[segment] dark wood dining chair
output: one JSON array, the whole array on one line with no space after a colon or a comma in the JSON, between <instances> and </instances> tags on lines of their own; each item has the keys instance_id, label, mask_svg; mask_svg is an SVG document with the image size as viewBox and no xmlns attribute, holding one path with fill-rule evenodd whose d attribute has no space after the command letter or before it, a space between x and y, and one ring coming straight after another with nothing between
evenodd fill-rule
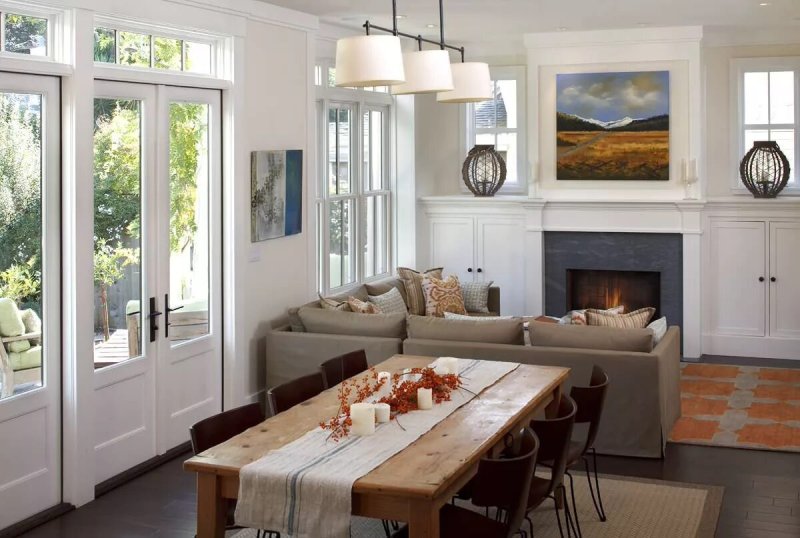
<instances>
[{"instance_id":1,"label":"dark wood dining chair","mask_svg":"<svg viewBox=\"0 0 800 538\"><path fill-rule=\"evenodd\" d=\"M535 465L539 444L538 437L527 427L523 432L518 448L514 453L505 452L498 458L485 457L480 460L477 473L472 482L472 502L475 506L487 509L487 516L470 509L450 504L444 505L440 512L440 537L445 538L510 538L523 532L521 527L526 515L530 488L535 469ZM404 538L408 536L408 527L404 527L393 537ZM488 517L488 508L497 508L497 517Z\"/></svg>"},{"instance_id":2,"label":"dark wood dining chair","mask_svg":"<svg viewBox=\"0 0 800 538\"><path fill-rule=\"evenodd\" d=\"M268 396L271 411L273 415L282 412L315 396L322 392L325 388L322 373L318 372L313 374L307 375L269 389Z\"/></svg>"},{"instance_id":3,"label":"dark wood dining chair","mask_svg":"<svg viewBox=\"0 0 800 538\"><path fill-rule=\"evenodd\" d=\"M550 461L550 475L549 479L533 476L527 506L527 512L534 510L548 498L553 500L555 507L555 513L560 535L564 537L564 528L566 528L568 537L572 536L571 528L578 535L573 523L566 494L566 490L563 484L572 432L577 410L577 406L572 398L568 396L562 396L555 418L546 419L538 419L531 421L530 426L539 439L540 445L538 456L539 461ZM565 524L562 528L560 513L560 501L564 504ZM531 518L526 518L533 536L533 524Z\"/></svg>"},{"instance_id":4,"label":"dark wood dining chair","mask_svg":"<svg viewBox=\"0 0 800 538\"><path fill-rule=\"evenodd\" d=\"M340 383L344 380L366 371L369 367L365 350L357 350L330 359L322 363L320 367L322 373L326 388L332 387Z\"/></svg>"},{"instance_id":5,"label":"dark wood dining chair","mask_svg":"<svg viewBox=\"0 0 800 538\"><path fill-rule=\"evenodd\" d=\"M190 427L190 435L193 452L196 455L224 442L252 427L258 425L266 419L259 402L240 407L225 411L202 420ZM234 530L242 528L234 524L234 513L236 504L236 500L229 500L226 530ZM257 530L257 538L280 538L280 532Z\"/></svg>"}]
</instances>

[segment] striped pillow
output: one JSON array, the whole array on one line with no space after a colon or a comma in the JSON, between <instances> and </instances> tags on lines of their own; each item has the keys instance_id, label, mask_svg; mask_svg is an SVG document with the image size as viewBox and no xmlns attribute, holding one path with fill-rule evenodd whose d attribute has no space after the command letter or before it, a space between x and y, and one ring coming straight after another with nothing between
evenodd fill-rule
<instances>
[{"instance_id":1,"label":"striped pillow","mask_svg":"<svg viewBox=\"0 0 800 538\"><path fill-rule=\"evenodd\" d=\"M399 277L402 281L406 292L408 307L408 313L416 315L425 315L426 307L425 295L422 288L422 281L426 276L441 279L443 268L438 268L430 269L422 273L405 267L398 267L397 272Z\"/></svg>"},{"instance_id":2,"label":"striped pillow","mask_svg":"<svg viewBox=\"0 0 800 538\"><path fill-rule=\"evenodd\" d=\"M625 314L611 314L601 310L593 309L587 309L586 314L587 324L591 326L600 326L622 328L645 328L655 313L655 308L650 307L644 308Z\"/></svg>"}]
</instances>

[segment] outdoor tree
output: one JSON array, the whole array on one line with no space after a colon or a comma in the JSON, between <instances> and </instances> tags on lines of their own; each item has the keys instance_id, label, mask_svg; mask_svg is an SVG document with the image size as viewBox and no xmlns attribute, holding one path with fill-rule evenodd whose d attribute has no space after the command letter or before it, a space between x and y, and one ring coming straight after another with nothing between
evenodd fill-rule
<instances>
[{"instance_id":1,"label":"outdoor tree","mask_svg":"<svg viewBox=\"0 0 800 538\"><path fill-rule=\"evenodd\" d=\"M110 337L110 330L108 300L108 289L124 277L124 268L129 265L138 263L138 249L123 248L119 243L115 248L108 244L104 239L96 242L94 257L94 281L99 290L104 339L107 341Z\"/></svg>"}]
</instances>

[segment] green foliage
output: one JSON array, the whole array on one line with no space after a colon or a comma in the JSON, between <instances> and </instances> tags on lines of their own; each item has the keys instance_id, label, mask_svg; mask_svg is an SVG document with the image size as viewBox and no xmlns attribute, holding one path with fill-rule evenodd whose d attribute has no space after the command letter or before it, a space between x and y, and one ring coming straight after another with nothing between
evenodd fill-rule
<instances>
[{"instance_id":1,"label":"green foliage","mask_svg":"<svg viewBox=\"0 0 800 538\"><path fill-rule=\"evenodd\" d=\"M115 248L107 243L104 239L96 241L94 257L94 280L97 285L108 287L118 282L125 275L123 270L126 266L138 264L139 258L139 253L138 249L124 248L119 242Z\"/></svg>"},{"instance_id":2,"label":"green foliage","mask_svg":"<svg viewBox=\"0 0 800 538\"><path fill-rule=\"evenodd\" d=\"M150 36L145 34L141 34L130 32L118 31L117 35L119 42L119 63L122 65L133 65L143 67L150 67Z\"/></svg>"},{"instance_id":3,"label":"green foliage","mask_svg":"<svg viewBox=\"0 0 800 538\"><path fill-rule=\"evenodd\" d=\"M29 304L37 305L41 304L41 274L39 270L38 262L33 258L24 263L12 265L0 273L0 297L12 299L20 305Z\"/></svg>"},{"instance_id":4,"label":"green foliage","mask_svg":"<svg viewBox=\"0 0 800 538\"><path fill-rule=\"evenodd\" d=\"M5 47L7 51L12 52L26 54L31 54L32 49L43 47L47 45L46 41L47 35L47 19L29 16L6 13L5 22Z\"/></svg>"},{"instance_id":5,"label":"green foliage","mask_svg":"<svg viewBox=\"0 0 800 538\"><path fill-rule=\"evenodd\" d=\"M181 70L182 58L182 40L159 37L153 37L154 49L154 67L158 68L174 70Z\"/></svg>"},{"instance_id":6,"label":"green foliage","mask_svg":"<svg viewBox=\"0 0 800 538\"><path fill-rule=\"evenodd\" d=\"M197 230L196 212L197 190L197 174L200 155L207 153L208 121L206 104L172 103L170 107L170 234L170 252L180 252L190 245Z\"/></svg>"},{"instance_id":7,"label":"green foliage","mask_svg":"<svg viewBox=\"0 0 800 538\"><path fill-rule=\"evenodd\" d=\"M99 62L110 63L116 63L116 46L115 30L97 27L94 30L94 60Z\"/></svg>"}]
</instances>

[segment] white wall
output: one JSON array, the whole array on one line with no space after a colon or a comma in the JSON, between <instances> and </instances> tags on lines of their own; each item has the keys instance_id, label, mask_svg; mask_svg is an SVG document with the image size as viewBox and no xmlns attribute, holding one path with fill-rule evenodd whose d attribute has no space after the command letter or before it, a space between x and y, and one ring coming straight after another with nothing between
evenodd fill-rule
<instances>
[{"instance_id":1,"label":"white wall","mask_svg":"<svg viewBox=\"0 0 800 538\"><path fill-rule=\"evenodd\" d=\"M707 133L706 144L708 187L707 194L709 198L731 196L731 185L737 176L738 164L743 156L734 154L731 129L735 127L735 120L731 115L731 101L734 97L731 86L730 69L731 60L738 58L800 56L800 44L774 45L765 45L712 46L704 48L704 62L706 70L706 109Z\"/></svg>"}]
</instances>

